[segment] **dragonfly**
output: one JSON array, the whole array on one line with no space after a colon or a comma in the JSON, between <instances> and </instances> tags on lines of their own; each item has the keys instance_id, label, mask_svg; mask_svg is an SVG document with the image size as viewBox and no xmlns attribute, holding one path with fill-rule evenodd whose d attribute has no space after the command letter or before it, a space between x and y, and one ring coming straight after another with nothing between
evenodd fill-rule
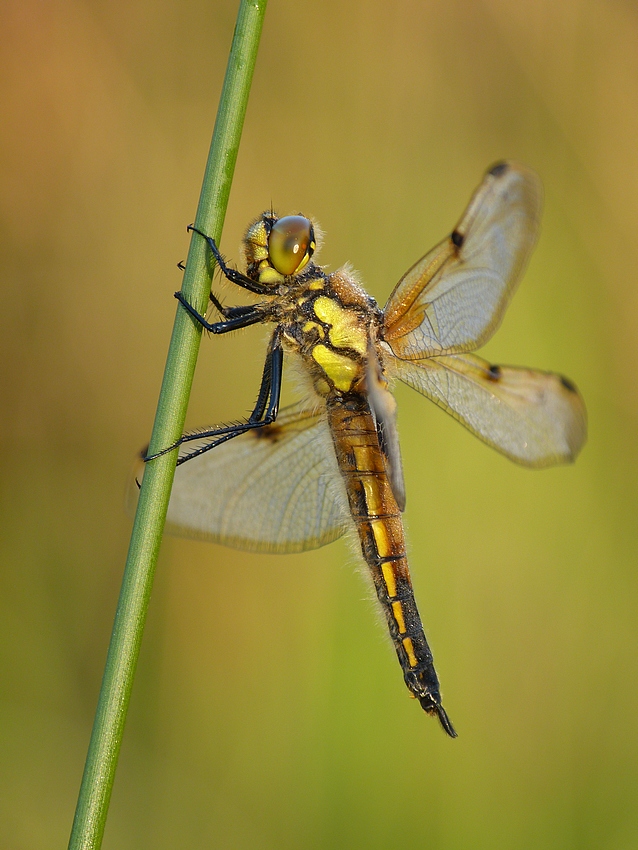
<instances>
[{"instance_id":1,"label":"dragonfly","mask_svg":"<svg viewBox=\"0 0 638 850\"><path fill-rule=\"evenodd\" d=\"M215 335L262 323L272 326L256 405L246 421L188 432L175 444L144 461L178 448L177 468L167 516L168 531L255 552L295 553L325 545L349 531L355 535L387 624L408 691L452 738L457 734L442 704L440 685L415 598L408 563L402 519L406 498L392 384L400 380L434 402L486 443L524 467L544 467L574 460L586 438L586 410L574 383L557 374L490 363L474 354L496 331L537 240L543 193L538 175L521 164L505 161L490 167L453 231L405 273L381 310L347 265L329 274L313 260L319 241L318 228L303 214L280 217L266 211L248 227L243 243L246 272L228 266L213 239L200 231L225 279L258 297L250 306L225 307L212 292L210 299L220 319L210 323L179 292L175 295L196 323ZM303 400L279 410L284 359L295 366L303 384Z\"/></svg>"}]
</instances>

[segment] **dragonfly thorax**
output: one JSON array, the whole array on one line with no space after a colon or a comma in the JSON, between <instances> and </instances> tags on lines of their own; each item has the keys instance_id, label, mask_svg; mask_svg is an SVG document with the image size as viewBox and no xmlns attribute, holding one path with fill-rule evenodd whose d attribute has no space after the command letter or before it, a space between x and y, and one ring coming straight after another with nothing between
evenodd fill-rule
<instances>
[{"instance_id":1,"label":"dragonfly thorax","mask_svg":"<svg viewBox=\"0 0 638 850\"><path fill-rule=\"evenodd\" d=\"M340 395L364 390L367 357L370 346L379 335L379 310L373 302L344 268L328 276L317 270L317 274L302 287L281 298L278 305L287 311L279 322L284 346L299 353L318 393L325 397L333 393Z\"/></svg>"}]
</instances>

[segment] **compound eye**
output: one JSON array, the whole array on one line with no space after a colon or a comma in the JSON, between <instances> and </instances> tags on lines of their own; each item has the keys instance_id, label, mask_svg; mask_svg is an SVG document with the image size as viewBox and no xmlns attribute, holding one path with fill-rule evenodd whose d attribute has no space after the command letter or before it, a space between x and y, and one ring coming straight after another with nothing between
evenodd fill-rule
<instances>
[{"instance_id":1,"label":"compound eye","mask_svg":"<svg viewBox=\"0 0 638 850\"><path fill-rule=\"evenodd\" d=\"M315 249L314 233L312 223L304 217L299 215L282 217L272 227L268 241L269 258L274 268L282 275L289 276L299 272L307 264Z\"/></svg>"}]
</instances>

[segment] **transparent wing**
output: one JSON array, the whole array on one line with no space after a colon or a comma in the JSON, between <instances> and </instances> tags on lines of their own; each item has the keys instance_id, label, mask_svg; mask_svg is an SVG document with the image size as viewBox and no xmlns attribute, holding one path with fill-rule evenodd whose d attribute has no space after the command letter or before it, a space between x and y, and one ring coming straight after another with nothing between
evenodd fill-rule
<instances>
[{"instance_id":1,"label":"transparent wing","mask_svg":"<svg viewBox=\"0 0 638 850\"><path fill-rule=\"evenodd\" d=\"M473 350L484 344L497 328L537 240L543 189L537 176L524 166L508 162L495 165L486 175L453 233L411 268L398 283L390 297L384 311L384 337L396 355L407 360Z\"/></svg>"},{"instance_id":2,"label":"transparent wing","mask_svg":"<svg viewBox=\"0 0 638 850\"><path fill-rule=\"evenodd\" d=\"M168 511L167 530L178 535L208 540L244 550L259 552L297 552L322 546L343 534L348 518L343 509L345 495L341 496L342 482L325 417L307 412L298 405L282 410L275 424L247 432L177 467ZM184 453L192 451L196 443L189 443L183 449Z\"/></svg>"},{"instance_id":3,"label":"transparent wing","mask_svg":"<svg viewBox=\"0 0 638 850\"><path fill-rule=\"evenodd\" d=\"M542 467L574 460L586 439L586 413L584 404L577 390L567 379L555 374L519 368L493 366L473 354L439 356L416 361L403 361L392 357L388 366L398 378L426 396L448 412L485 442L518 463L532 467Z\"/></svg>"}]
</instances>

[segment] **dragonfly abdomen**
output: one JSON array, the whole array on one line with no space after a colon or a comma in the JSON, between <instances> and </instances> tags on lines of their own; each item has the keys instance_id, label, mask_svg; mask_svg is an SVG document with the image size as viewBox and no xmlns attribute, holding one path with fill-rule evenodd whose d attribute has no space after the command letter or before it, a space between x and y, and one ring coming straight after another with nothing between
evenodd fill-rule
<instances>
[{"instance_id":1,"label":"dragonfly abdomen","mask_svg":"<svg viewBox=\"0 0 638 850\"><path fill-rule=\"evenodd\" d=\"M340 470L345 484L351 515L359 537L363 557L369 569L408 688L427 713L438 716L446 732L455 738L455 732L442 706L438 679L415 600L407 561L405 539L401 515L386 472L385 463L374 420L365 396L354 394L327 400L328 418Z\"/></svg>"}]
</instances>

